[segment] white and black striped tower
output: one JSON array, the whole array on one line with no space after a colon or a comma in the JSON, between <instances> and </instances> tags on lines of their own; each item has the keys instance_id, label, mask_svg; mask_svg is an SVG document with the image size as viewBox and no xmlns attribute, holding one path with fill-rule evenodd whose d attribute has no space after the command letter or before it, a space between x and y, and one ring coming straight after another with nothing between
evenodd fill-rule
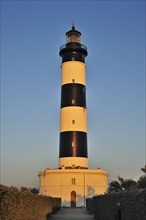
<instances>
[{"instance_id":1,"label":"white and black striped tower","mask_svg":"<svg viewBox=\"0 0 146 220\"><path fill-rule=\"evenodd\" d=\"M86 76L85 72L86 72L85 58L87 55L87 48L82 44L81 39L81 33L75 29L74 24L71 30L66 33L66 44L61 46L59 55L62 57L62 74L61 97L60 124L60 141L59 164L59 168L65 168L78 169L76 168L84 169L88 169L88 163L87 140L87 122L86 124L87 119L86 98Z\"/></svg>"}]
</instances>

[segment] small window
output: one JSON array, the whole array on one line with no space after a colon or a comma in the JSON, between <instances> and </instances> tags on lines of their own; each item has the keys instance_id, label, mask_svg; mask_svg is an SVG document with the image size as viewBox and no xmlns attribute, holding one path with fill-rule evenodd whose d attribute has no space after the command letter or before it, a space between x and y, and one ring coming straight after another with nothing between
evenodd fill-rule
<instances>
[{"instance_id":1,"label":"small window","mask_svg":"<svg viewBox=\"0 0 146 220\"><path fill-rule=\"evenodd\" d=\"M72 124L75 124L75 120L72 120Z\"/></svg>"},{"instance_id":2,"label":"small window","mask_svg":"<svg viewBox=\"0 0 146 220\"><path fill-rule=\"evenodd\" d=\"M85 87L83 87L83 95L85 92Z\"/></svg>"},{"instance_id":3,"label":"small window","mask_svg":"<svg viewBox=\"0 0 146 220\"><path fill-rule=\"evenodd\" d=\"M77 179L73 178L72 177L71 183L72 181L72 185L75 185L75 180Z\"/></svg>"},{"instance_id":4,"label":"small window","mask_svg":"<svg viewBox=\"0 0 146 220\"><path fill-rule=\"evenodd\" d=\"M72 83L75 83L75 79L72 79Z\"/></svg>"},{"instance_id":5,"label":"small window","mask_svg":"<svg viewBox=\"0 0 146 220\"><path fill-rule=\"evenodd\" d=\"M72 104L75 104L75 99L72 99Z\"/></svg>"}]
</instances>

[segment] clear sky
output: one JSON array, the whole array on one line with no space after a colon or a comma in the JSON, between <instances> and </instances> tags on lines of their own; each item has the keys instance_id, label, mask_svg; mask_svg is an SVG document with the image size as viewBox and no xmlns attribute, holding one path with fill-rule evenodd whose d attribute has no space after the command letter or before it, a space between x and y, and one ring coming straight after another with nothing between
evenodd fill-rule
<instances>
[{"instance_id":1,"label":"clear sky","mask_svg":"<svg viewBox=\"0 0 146 220\"><path fill-rule=\"evenodd\" d=\"M137 179L143 173L139 170L145 163L145 26L145 1L137 0L139 1L103 1L46 1L22 1L6 0L1 2L1 122L1 180L3 184L17 186L38 187L39 183L38 175L39 171L47 167L54 168L58 168L59 142L59 127L61 80L61 59L59 56L59 49L61 45L65 43L65 33L70 30L74 20L76 28L82 33L83 43L87 46L89 54L86 60L88 123L88 144L89 168L95 168L100 167L108 171L109 175L109 181L116 179L117 175L127 178Z\"/></svg>"}]
</instances>

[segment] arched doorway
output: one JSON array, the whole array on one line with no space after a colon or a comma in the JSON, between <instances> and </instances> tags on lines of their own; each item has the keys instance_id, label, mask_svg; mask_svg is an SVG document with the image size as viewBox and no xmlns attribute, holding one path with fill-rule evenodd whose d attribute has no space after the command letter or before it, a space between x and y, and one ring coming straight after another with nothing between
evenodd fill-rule
<instances>
[{"instance_id":1,"label":"arched doorway","mask_svg":"<svg viewBox=\"0 0 146 220\"><path fill-rule=\"evenodd\" d=\"M76 207L76 193L77 192L73 191L71 193L71 207Z\"/></svg>"}]
</instances>

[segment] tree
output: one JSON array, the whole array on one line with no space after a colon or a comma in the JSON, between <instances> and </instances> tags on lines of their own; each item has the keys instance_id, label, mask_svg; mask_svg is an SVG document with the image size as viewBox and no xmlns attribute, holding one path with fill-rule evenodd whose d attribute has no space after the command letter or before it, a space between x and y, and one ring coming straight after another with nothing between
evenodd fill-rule
<instances>
[{"instance_id":1,"label":"tree","mask_svg":"<svg viewBox=\"0 0 146 220\"><path fill-rule=\"evenodd\" d=\"M108 189L108 193L123 191L138 189L146 189L146 165L140 169L142 170L140 171L144 172L144 175L140 177L138 181L137 182L131 179L125 179L122 177L118 176L116 181L112 181L109 185Z\"/></svg>"},{"instance_id":2,"label":"tree","mask_svg":"<svg viewBox=\"0 0 146 220\"><path fill-rule=\"evenodd\" d=\"M141 171L143 171L146 175L146 164L142 169L141 167Z\"/></svg>"},{"instance_id":3,"label":"tree","mask_svg":"<svg viewBox=\"0 0 146 220\"><path fill-rule=\"evenodd\" d=\"M30 192L30 188L29 188L22 186L21 185L21 190L20 188L21 192Z\"/></svg>"},{"instance_id":4,"label":"tree","mask_svg":"<svg viewBox=\"0 0 146 220\"><path fill-rule=\"evenodd\" d=\"M138 188L141 189L145 189L146 187L146 175L144 175L140 177L138 181Z\"/></svg>"},{"instance_id":5,"label":"tree","mask_svg":"<svg viewBox=\"0 0 146 220\"><path fill-rule=\"evenodd\" d=\"M142 170L140 171L144 172L144 175L140 177L138 181L137 180L138 188L141 189L145 189L146 187L146 165L140 169Z\"/></svg>"},{"instance_id":6,"label":"tree","mask_svg":"<svg viewBox=\"0 0 146 220\"><path fill-rule=\"evenodd\" d=\"M11 186L10 189L11 190L18 192L19 190L17 187L13 186Z\"/></svg>"},{"instance_id":7,"label":"tree","mask_svg":"<svg viewBox=\"0 0 146 220\"><path fill-rule=\"evenodd\" d=\"M39 193L39 189L35 188L31 189L31 192L34 194L38 194Z\"/></svg>"},{"instance_id":8,"label":"tree","mask_svg":"<svg viewBox=\"0 0 146 220\"><path fill-rule=\"evenodd\" d=\"M121 187L123 191L137 189L137 182L131 179L125 179L119 176L118 175L118 180L120 183Z\"/></svg>"},{"instance_id":9,"label":"tree","mask_svg":"<svg viewBox=\"0 0 146 220\"><path fill-rule=\"evenodd\" d=\"M128 190L132 190L137 189L137 182L131 179L125 179L121 185L124 191Z\"/></svg>"},{"instance_id":10,"label":"tree","mask_svg":"<svg viewBox=\"0 0 146 220\"><path fill-rule=\"evenodd\" d=\"M122 191L122 188L119 182L117 181L112 181L109 185L108 189L108 193L117 192Z\"/></svg>"},{"instance_id":11,"label":"tree","mask_svg":"<svg viewBox=\"0 0 146 220\"><path fill-rule=\"evenodd\" d=\"M109 193L116 192L131 190L137 189L138 185L137 182L131 179L125 179L119 176L117 178L119 179L116 181L112 181L109 185L108 191Z\"/></svg>"}]
</instances>

